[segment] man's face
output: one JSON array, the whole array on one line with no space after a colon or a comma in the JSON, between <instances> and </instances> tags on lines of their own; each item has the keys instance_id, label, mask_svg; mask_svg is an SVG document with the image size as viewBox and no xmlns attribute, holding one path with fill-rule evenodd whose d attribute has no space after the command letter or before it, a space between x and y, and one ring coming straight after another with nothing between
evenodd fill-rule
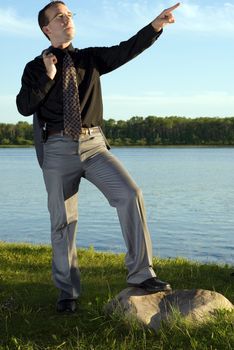
<instances>
[{"instance_id":1,"label":"man's face","mask_svg":"<svg viewBox=\"0 0 234 350\"><path fill-rule=\"evenodd\" d=\"M43 31L49 36L51 42L57 44L62 44L66 43L70 41L74 38L75 34L75 29L72 17L73 17L72 13L69 10L65 5L61 4L56 4L48 9L46 12L46 15L48 19L49 24L48 25L43 27Z\"/></svg>"}]
</instances>

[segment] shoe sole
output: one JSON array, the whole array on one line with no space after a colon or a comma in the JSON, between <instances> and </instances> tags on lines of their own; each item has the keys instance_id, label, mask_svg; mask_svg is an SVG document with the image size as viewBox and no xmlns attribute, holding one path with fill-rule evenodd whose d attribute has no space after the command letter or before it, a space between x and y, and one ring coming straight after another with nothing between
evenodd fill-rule
<instances>
[{"instance_id":1,"label":"shoe sole","mask_svg":"<svg viewBox=\"0 0 234 350\"><path fill-rule=\"evenodd\" d=\"M57 313L64 314L71 314L75 313L77 309L77 305L73 304L74 305L60 305L59 302L56 308Z\"/></svg>"},{"instance_id":2,"label":"shoe sole","mask_svg":"<svg viewBox=\"0 0 234 350\"><path fill-rule=\"evenodd\" d=\"M56 312L59 314L64 315L72 315L76 313L76 310L68 310L70 309L62 310L57 310L56 308Z\"/></svg>"},{"instance_id":3,"label":"shoe sole","mask_svg":"<svg viewBox=\"0 0 234 350\"><path fill-rule=\"evenodd\" d=\"M170 286L166 286L162 288L158 287L159 288L149 288L142 286L138 284L128 284L129 287L133 287L143 289L148 292L155 293L153 292L157 293L155 292L161 292L172 291L172 288Z\"/></svg>"}]
</instances>

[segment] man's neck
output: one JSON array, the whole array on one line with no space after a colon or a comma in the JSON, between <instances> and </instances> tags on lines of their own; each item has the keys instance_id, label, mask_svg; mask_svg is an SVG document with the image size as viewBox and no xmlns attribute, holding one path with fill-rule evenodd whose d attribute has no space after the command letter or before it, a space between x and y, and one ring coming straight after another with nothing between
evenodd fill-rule
<instances>
[{"instance_id":1,"label":"man's neck","mask_svg":"<svg viewBox=\"0 0 234 350\"><path fill-rule=\"evenodd\" d=\"M61 43L51 42L51 45L55 48L64 49L68 47L71 43L71 41L65 43Z\"/></svg>"}]
</instances>

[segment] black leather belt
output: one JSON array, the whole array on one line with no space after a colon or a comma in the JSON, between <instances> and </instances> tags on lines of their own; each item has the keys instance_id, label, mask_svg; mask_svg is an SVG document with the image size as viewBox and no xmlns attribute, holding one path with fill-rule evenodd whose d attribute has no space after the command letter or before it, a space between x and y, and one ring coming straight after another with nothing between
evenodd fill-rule
<instances>
[{"instance_id":1,"label":"black leather belt","mask_svg":"<svg viewBox=\"0 0 234 350\"><path fill-rule=\"evenodd\" d=\"M80 133L82 135L91 135L97 133L101 132L99 127L92 127L90 128L82 127ZM64 130L48 130L47 135L49 136L47 137L54 135L58 135L62 136L69 135L67 134L66 134Z\"/></svg>"}]
</instances>

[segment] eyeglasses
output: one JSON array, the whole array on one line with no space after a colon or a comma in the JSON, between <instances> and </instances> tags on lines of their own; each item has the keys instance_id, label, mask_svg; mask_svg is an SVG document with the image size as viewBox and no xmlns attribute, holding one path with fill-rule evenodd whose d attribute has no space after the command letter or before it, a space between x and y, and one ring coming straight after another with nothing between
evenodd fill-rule
<instances>
[{"instance_id":1,"label":"eyeglasses","mask_svg":"<svg viewBox=\"0 0 234 350\"><path fill-rule=\"evenodd\" d=\"M66 12L68 13L59 13L53 18L49 21L47 25L48 25L53 21L62 22L66 19L74 19L72 18L76 15L75 14L71 12Z\"/></svg>"}]
</instances>

